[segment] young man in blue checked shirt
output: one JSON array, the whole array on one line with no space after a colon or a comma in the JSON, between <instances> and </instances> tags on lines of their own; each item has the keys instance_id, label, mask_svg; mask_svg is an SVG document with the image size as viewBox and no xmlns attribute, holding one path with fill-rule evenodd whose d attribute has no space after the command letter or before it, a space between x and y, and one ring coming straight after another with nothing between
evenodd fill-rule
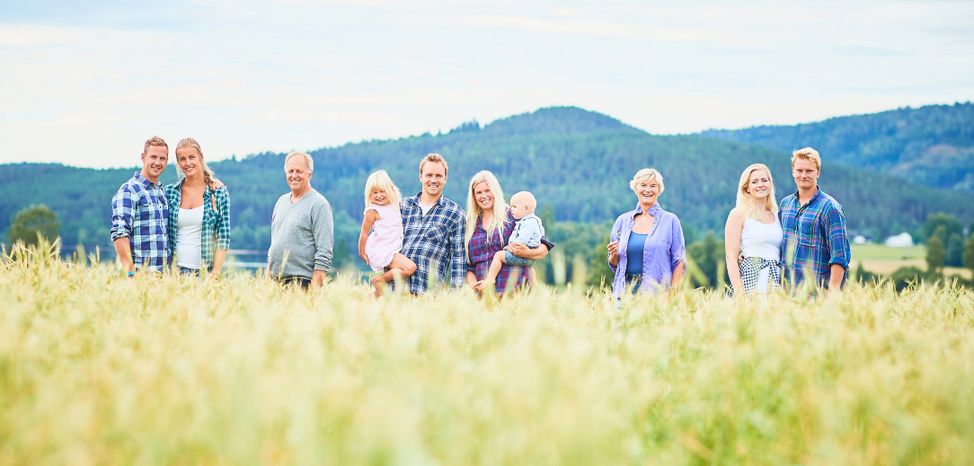
<instances>
[{"instance_id":1,"label":"young man in blue checked shirt","mask_svg":"<svg viewBox=\"0 0 974 466\"><path fill-rule=\"evenodd\" d=\"M820 189L817 183L821 172L821 157L815 149L808 147L793 151L792 164L793 177L798 191L782 199L779 205L779 218L784 234L782 246L782 263L785 267L785 275L794 285L808 279L833 291L839 291L844 284L851 256L845 218L841 204Z\"/></svg>"},{"instance_id":2,"label":"young man in blue checked shirt","mask_svg":"<svg viewBox=\"0 0 974 466\"><path fill-rule=\"evenodd\" d=\"M112 223L110 234L117 256L123 268L131 278L137 270L147 270L155 272L162 272L169 262L168 232L167 228L168 206L159 178L166 167L168 159L168 144L161 138L154 136L145 142L143 151L141 155L142 169L120 187L112 199Z\"/></svg>"},{"instance_id":3,"label":"young man in blue checked shirt","mask_svg":"<svg viewBox=\"0 0 974 466\"><path fill-rule=\"evenodd\" d=\"M422 191L416 195L404 198L401 204L404 234L402 253L416 264L417 270L408 280L409 291L414 294L425 293L435 282L446 283L453 287L463 287L466 275L466 262L464 250L464 235L465 223L463 209L455 202L443 196L443 188L447 180L448 164L440 154L430 153L419 164L419 179L422 184Z\"/></svg>"}]
</instances>

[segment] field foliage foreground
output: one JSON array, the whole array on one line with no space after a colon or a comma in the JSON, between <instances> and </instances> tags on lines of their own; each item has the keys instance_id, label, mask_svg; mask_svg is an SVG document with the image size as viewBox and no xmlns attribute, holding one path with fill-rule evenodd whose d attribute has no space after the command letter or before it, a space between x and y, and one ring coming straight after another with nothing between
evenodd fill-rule
<instances>
[{"instance_id":1,"label":"field foliage foreground","mask_svg":"<svg viewBox=\"0 0 974 466\"><path fill-rule=\"evenodd\" d=\"M317 295L282 289L263 279L233 274L210 284L174 276L126 278L110 267L68 263L37 255L0 261L0 464L458 464L974 464L974 293L957 288L920 286L898 295L890 286L850 288L840 296L780 296L737 303L712 292L688 291L624 302L620 311L606 293L542 288L494 303L479 301L469 292L446 292L423 297L389 296L375 301L357 281L342 276Z\"/></svg>"}]
</instances>

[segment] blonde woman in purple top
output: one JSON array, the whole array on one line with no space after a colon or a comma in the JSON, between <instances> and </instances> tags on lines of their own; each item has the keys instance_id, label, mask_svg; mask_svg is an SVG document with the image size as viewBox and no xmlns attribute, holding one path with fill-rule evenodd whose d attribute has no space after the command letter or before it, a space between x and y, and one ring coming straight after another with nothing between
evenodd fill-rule
<instances>
[{"instance_id":1,"label":"blonde woman in purple top","mask_svg":"<svg viewBox=\"0 0 974 466\"><path fill-rule=\"evenodd\" d=\"M366 208L358 245L359 254L377 274L370 279L375 289L375 296L381 295L385 284L394 280L397 275L404 279L416 272L416 264L401 253L403 242L403 223L400 209L401 193L384 169L373 173L368 177L364 191Z\"/></svg>"},{"instance_id":2,"label":"blonde woman in purple top","mask_svg":"<svg viewBox=\"0 0 974 466\"><path fill-rule=\"evenodd\" d=\"M655 169L647 168L638 171L629 184L638 199L636 208L619 216L613 226L607 250L609 267L614 271L613 296L620 299L628 287L639 293L653 293L659 290L677 286L684 273L685 249L684 237L679 219L673 214L662 209L657 200L664 190L663 176Z\"/></svg>"}]
</instances>

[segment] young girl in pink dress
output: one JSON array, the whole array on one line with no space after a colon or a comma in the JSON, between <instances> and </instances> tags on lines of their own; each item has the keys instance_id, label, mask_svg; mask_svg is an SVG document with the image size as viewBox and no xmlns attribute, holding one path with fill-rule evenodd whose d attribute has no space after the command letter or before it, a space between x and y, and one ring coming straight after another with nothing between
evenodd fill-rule
<instances>
[{"instance_id":1,"label":"young girl in pink dress","mask_svg":"<svg viewBox=\"0 0 974 466\"><path fill-rule=\"evenodd\" d=\"M380 170L373 173L368 177L364 191L366 208L358 245L359 254L376 273L370 280L375 289L375 295L380 296L386 283L393 281L398 275L402 280L416 272L416 264L401 253L403 241L403 226L400 208L401 194L385 170Z\"/></svg>"}]
</instances>

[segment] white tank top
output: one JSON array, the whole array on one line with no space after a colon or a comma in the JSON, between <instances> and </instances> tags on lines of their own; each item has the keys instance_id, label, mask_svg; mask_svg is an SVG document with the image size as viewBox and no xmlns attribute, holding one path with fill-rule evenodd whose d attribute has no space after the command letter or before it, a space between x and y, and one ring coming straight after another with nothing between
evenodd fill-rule
<instances>
[{"instance_id":1,"label":"white tank top","mask_svg":"<svg viewBox=\"0 0 974 466\"><path fill-rule=\"evenodd\" d=\"M770 224L766 224L751 218L745 218L741 239L741 247L742 255L746 257L758 257L770 260L779 260L783 233L781 226L777 218Z\"/></svg>"},{"instance_id":2,"label":"white tank top","mask_svg":"<svg viewBox=\"0 0 974 466\"><path fill-rule=\"evenodd\" d=\"M199 270L201 267L201 248L202 226L204 209L202 205L199 208L189 209L180 208L179 211L176 235L176 246L175 251L177 259L177 265L182 267Z\"/></svg>"}]
</instances>

